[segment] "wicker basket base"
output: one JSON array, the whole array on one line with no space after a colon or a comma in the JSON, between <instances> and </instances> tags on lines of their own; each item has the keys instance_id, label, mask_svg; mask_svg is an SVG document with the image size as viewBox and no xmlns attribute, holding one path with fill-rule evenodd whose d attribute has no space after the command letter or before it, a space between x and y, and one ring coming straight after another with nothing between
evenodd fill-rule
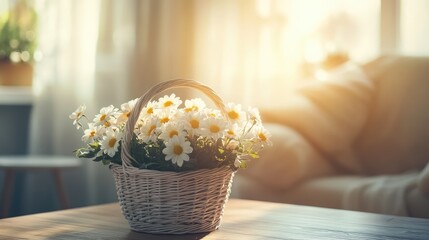
<instances>
[{"instance_id":1,"label":"wicker basket base","mask_svg":"<svg viewBox=\"0 0 429 240\"><path fill-rule=\"evenodd\" d=\"M140 170L129 173L124 172L122 166L112 164L110 168L114 176L119 202L124 216L128 221L131 229L135 231L158 234L177 234L209 232L215 230L219 227L225 205L229 197L234 172L228 168L206 169L188 172L163 172L151 170Z\"/></svg>"}]
</instances>

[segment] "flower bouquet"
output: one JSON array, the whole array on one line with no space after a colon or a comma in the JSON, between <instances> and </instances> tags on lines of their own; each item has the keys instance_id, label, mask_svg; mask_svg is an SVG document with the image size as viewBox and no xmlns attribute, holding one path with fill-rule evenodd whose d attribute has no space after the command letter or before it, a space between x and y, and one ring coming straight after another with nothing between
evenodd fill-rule
<instances>
[{"instance_id":1,"label":"flower bouquet","mask_svg":"<svg viewBox=\"0 0 429 240\"><path fill-rule=\"evenodd\" d=\"M259 151L268 144L270 135L262 125L258 110L253 108L242 109L241 105L230 103L226 105L210 88L197 82L189 80L172 80L156 85L140 98L122 104L120 109L110 106L101 109L84 130L82 120L88 119L85 114L86 106L81 106L69 116L78 129L82 128L84 132L82 139L88 145L75 151L78 158L87 158L109 165L115 179L119 201L125 218L129 221L131 229L151 233L166 233L175 234L213 231L219 227L224 205L228 199L233 176L237 168L245 168L248 160L258 157ZM217 109L208 108L204 101L198 98L184 101L184 107L181 99L173 94L162 97L157 101L153 101L154 96L165 90L177 87L188 87L198 89L208 96L215 104Z\"/></svg>"}]
</instances>

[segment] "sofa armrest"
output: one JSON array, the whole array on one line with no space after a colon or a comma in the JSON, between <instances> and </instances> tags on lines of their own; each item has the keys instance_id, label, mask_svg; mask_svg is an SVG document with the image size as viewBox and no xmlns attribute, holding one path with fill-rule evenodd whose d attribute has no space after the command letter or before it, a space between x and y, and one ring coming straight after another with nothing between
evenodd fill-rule
<instances>
[{"instance_id":1,"label":"sofa armrest","mask_svg":"<svg viewBox=\"0 0 429 240\"><path fill-rule=\"evenodd\" d=\"M429 207L428 209L429 203L429 197L425 195L417 188L413 188L408 192L407 197L407 204L408 208L409 216L413 217L428 218L429 218Z\"/></svg>"},{"instance_id":2,"label":"sofa armrest","mask_svg":"<svg viewBox=\"0 0 429 240\"><path fill-rule=\"evenodd\" d=\"M266 128L270 131L272 135L271 140L273 145L262 150L260 158L250 162L247 169L240 170L237 175L242 175L259 183L269 188L277 190L285 190L307 179L328 175L336 171L311 144L295 130L284 125L274 124L265 124Z\"/></svg>"},{"instance_id":3,"label":"sofa armrest","mask_svg":"<svg viewBox=\"0 0 429 240\"><path fill-rule=\"evenodd\" d=\"M417 185L420 192L425 196L429 198L429 163L427 163L426 166L420 174L419 177Z\"/></svg>"}]
</instances>

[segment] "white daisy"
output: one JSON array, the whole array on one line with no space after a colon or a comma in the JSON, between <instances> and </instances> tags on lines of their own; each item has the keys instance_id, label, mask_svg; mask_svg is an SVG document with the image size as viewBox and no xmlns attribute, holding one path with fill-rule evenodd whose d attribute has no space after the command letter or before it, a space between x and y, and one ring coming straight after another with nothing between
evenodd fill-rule
<instances>
[{"instance_id":1,"label":"white daisy","mask_svg":"<svg viewBox=\"0 0 429 240\"><path fill-rule=\"evenodd\" d=\"M104 154L106 154L111 157L114 157L117 151L118 151L119 143L119 142L122 138L122 133L119 131L107 131L101 142L101 150L102 150Z\"/></svg>"},{"instance_id":2,"label":"white daisy","mask_svg":"<svg viewBox=\"0 0 429 240\"><path fill-rule=\"evenodd\" d=\"M175 120L180 119L181 115L180 117L181 112L176 109L165 109L160 111L156 114L156 115L161 125L169 122Z\"/></svg>"},{"instance_id":3,"label":"white daisy","mask_svg":"<svg viewBox=\"0 0 429 240\"><path fill-rule=\"evenodd\" d=\"M257 108L248 107L247 112L247 117L250 122L255 123L261 123L261 119L259 111Z\"/></svg>"},{"instance_id":4,"label":"white daisy","mask_svg":"<svg viewBox=\"0 0 429 240\"><path fill-rule=\"evenodd\" d=\"M117 114L118 110L117 107L116 109L113 105L109 105L111 106L101 108L100 113L96 115L93 121L95 125L104 125L107 127L109 127L110 126L112 122L112 118Z\"/></svg>"},{"instance_id":5,"label":"white daisy","mask_svg":"<svg viewBox=\"0 0 429 240\"><path fill-rule=\"evenodd\" d=\"M193 113L186 114L184 117L184 121L185 121L184 125L185 129L188 133L188 134L192 136L201 132L202 123L204 118L205 118L205 114L204 114L200 112L191 112Z\"/></svg>"},{"instance_id":6,"label":"white daisy","mask_svg":"<svg viewBox=\"0 0 429 240\"><path fill-rule=\"evenodd\" d=\"M225 107L225 109L227 113L228 119L229 119L234 122L239 122L244 120L245 114L241 109L242 108L240 104L228 103Z\"/></svg>"},{"instance_id":7,"label":"white daisy","mask_svg":"<svg viewBox=\"0 0 429 240\"><path fill-rule=\"evenodd\" d=\"M158 102L154 101L150 101L142 110L140 114L140 118L142 118L142 119L151 117L154 113L156 113L158 109L157 108Z\"/></svg>"},{"instance_id":8,"label":"white daisy","mask_svg":"<svg viewBox=\"0 0 429 240\"><path fill-rule=\"evenodd\" d=\"M163 125L162 125L161 129L161 133L159 136L159 138L167 141L175 136L180 136L178 137L186 136L186 132L185 132L182 124L179 124L175 122L170 122Z\"/></svg>"},{"instance_id":9,"label":"white daisy","mask_svg":"<svg viewBox=\"0 0 429 240\"><path fill-rule=\"evenodd\" d=\"M270 140L268 139L271 137L271 133L266 129L262 126L259 126L255 128L255 132L254 133L256 138L258 142L262 142L261 143L270 145L272 144Z\"/></svg>"},{"instance_id":10,"label":"white daisy","mask_svg":"<svg viewBox=\"0 0 429 240\"><path fill-rule=\"evenodd\" d=\"M205 136L213 139L216 140L222 137L223 137L226 126L226 121L225 123L224 119L218 118L206 118L202 124L203 130L203 132Z\"/></svg>"},{"instance_id":11,"label":"white daisy","mask_svg":"<svg viewBox=\"0 0 429 240\"><path fill-rule=\"evenodd\" d=\"M203 112L207 117L214 118L222 118L223 116L220 110L208 108L205 108L204 107Z\"/></svg>"},{"instance_id":12,"label":"white daisy","mask_svg":"<svg viewBox=\"0 0 429 240\"><path fill-rule=\"evenodd\" d=\"M189 161L189 156L188 154L192 153L193 149L190 145L190 144L189 140L188 142L185 137L174 136L174 137L170 139L171 140L165 142L166 148L165 148L161 151L166 155L165 158L166 161L172 160L172 164L176 164L180 167L182 166L184 161Z\"/></svg>"},{"instance_id":13,"label":"white daisy","mask_svg":"<svg viewBox=\"0 0 429 240\"><path fill-rule=\"evenodd\" d=\"M117 119L117 124L121 124L126 122L127 121L130 114L136 103L138 99L137 97L136 99L128 101L128 102L121 105L121 109L119 113L119 115Z\"/></svg>"},{"instance_id":14,"label":"white daisy","mask_svg":"<svg viewBox=\"0 0 429 240\"><path fill-rule=\"evenodd\" d=\"M169 108L173 108L177 109L182 102L178 96L177 98L175 94L171 94L170 96L166 95L164 97L160 98L158 102L159 106L160 109Z\"/></svg>"},{"instance_id":15,"label":"white daisy","mask_svg":"<svg viewBox=\"0 0 429 240\"><path fill-rule=\"evenodd\" d=\"M225 135L229 138L233 139L238 138L238 137L241 133L241 131L244 131L240 128L239 128L238 124L234 123L235 124L229 124L225 130Z\"/></svg>"},{"instance_id":16,"label":"white daisy","mask_svg":"<svg viewBox=\"0 0 429 240\"><path fill-rule=\"evenodd\" d=\"M92 142L97 139L101 138L104 132L105 132L105 128L101 126L96 126L92 123L88 123L89 128L84 131L84 134L81 139L85 142Z\"/></svg>"},{"instance_id":17,"label":"white daisy","mask_svg":"<svg viewBox=\"0 0 429 240\"><path fill-rule=\"evenodd\" d=\"M194 98L196 99L186 100L185 102L185 106L184 111L188 113L191 112L196 112L200 111L205 108L206 104L205 103L202 99L198 98Z\"/></svg>"},{"instance_id":18,"label":"white daisy","mask_svg":"<svg viewBox=\"0 0 429 240\"><path fill-rule=\"evenodd\" d=\"M74 120L73 123L73 125L76 125L76 128L79 129L80 129L81 125L79 122L80 119L84 116L86 109L86 105L81 105L70 115L69 116L70 119Z\"/></svg>"},{"instance_id":19,"label":"white daisy","mask_svg":"<svg viewBox=\"0 0 429 240\"><path fill-rule=\"evenodd\" d=\"M234 166L238 168L240 168L241 164L242 166L242 161L238 158L240 157L237 157L234 162Z\"/></svg>"},{"instance_id":20,"label":"white daisy","mask_svg":"<svg viewBox=\"0 0 429 240\"><path fill-rule=\"evenodd\" d=\"M146 143L147 143L150 141L155 142L157 141L157 137L156 132L160 124L158 118L149 118L151 119L147 119L147 121L142 124L139 129L137 135L138 139Z\"/></svg>"}]
</instances>

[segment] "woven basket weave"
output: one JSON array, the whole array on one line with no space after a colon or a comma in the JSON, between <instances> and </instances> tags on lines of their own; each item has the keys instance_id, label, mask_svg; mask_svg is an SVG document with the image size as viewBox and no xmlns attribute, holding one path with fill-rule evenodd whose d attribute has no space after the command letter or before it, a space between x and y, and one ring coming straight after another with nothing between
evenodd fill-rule
<instances>
[{"instance_id":1,"label":"woven basket weave","mask_svg":"<svg viewBox=\"0 0 429 240\"><path fill-rule=\"evenodd\" d=\"M124 131L124 137L121 152L123 166L112 164L110 168L114 177L119 201L124 217L128 220L131 230L142 232L160 234L176 234L209 232L218 228L223 214L223 209L229 197L234 171L226 167L211 169L205 169L183 172L173 172L139 169L132 166L133 158L130 153L130 144L133 134L133 130L142 109L155 95L165 90L180 87L190 87L200 90L212 100L221 111L225 113L223 101L210 88L197 82L189 80L173 80L158 84L140 97L130 115Z\"/></svg>"}]
</instances>

